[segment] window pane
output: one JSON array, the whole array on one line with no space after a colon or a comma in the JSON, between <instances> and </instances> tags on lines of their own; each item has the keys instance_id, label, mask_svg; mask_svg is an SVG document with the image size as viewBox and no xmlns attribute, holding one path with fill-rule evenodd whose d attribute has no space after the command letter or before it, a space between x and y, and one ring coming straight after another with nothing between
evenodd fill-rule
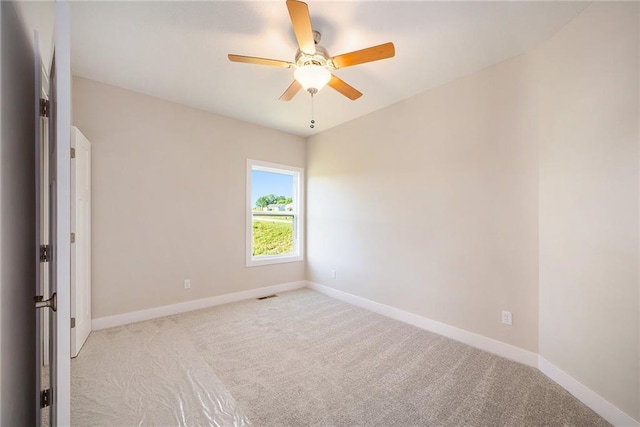
<instances>
[{"instance_id":1,"label":"window pane","mask_svg":"<svg viewBox=\"0 0 640 427\"><path fill-rule=\"evenodd\" d=\"M253 221L253 256L276 255L280 255L293 254L293 217L268 217L254 214Z\"/></svg>"},{"instance_id":2,"label":"window pane","mask_svg":"<svg viewBox=\"0 0 640 427\"><path fill-rule=\"evenodd\" d=\"M295 217L294 206L294 175L253 169L252 174L252 192L251 196L252 204L252 256L290 255L294 253L294 221Z\"/></svg>"}]
</instances>

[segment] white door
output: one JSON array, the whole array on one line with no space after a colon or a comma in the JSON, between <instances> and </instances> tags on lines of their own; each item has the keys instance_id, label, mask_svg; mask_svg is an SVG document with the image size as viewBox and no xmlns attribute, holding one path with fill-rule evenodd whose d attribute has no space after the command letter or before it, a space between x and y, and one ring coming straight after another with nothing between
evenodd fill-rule
<instances>
[{"instance_id":1,"label":"white door","mask_svg":"<svg viewBox=\"0 0 640 427\"><path fill-rule=\"evenodd\" d=\"M47 366L54 364L54 355L51 351L55 334L53 330L53 319L57 306L57 295L49 286L51 270L49 268L53 261L52 247L50 243L50 233L49 222L54 213L53 206L49 203L50 191L49 182L50 148L49 120L50 112L46 103L49 97L48 80L48 74L42 63L38 43L39 39L37 30L34 34L35 94L35 125L36 219L36 261L37 265L36 284L36 397L36 425L42 425L42 409L52 405L55 384L48 381L43 382L43 369ZM47 418L50 426L52 417Z\"/></svg>"},{"instance_id":2,"label":"white door","mask_svg":"<svg viewBox=\"0 0 640 427\"><path fill-rule=\"evenodd\" d=\"M36 329L36 403L36 421L41 424L41 407L49 406L49 426L70 426L70 420L70 154L71 89L69 4L65 1L57 1L55 7L54 56L50 69L47 122L40 122L42 113L40 101L42 86L40 75L42 66L36 35L34 48L36 81L35 91L36 119L35 151L36 171L36 258L42 272L47 274L49 283L36 273ZM41 373L43 362L42 346L48 346L49 384L41 389ZM48 320L48 342L41 341L44 334L42 317ZM40 179L43 173L47 174L47 179ZM49 137L47 142L40 141L44 137Z\"/></svg>"},{"instance_id":3,"label":"white door","mask_svg":"<svg viewBox=\"0 0 640 427\"><path fill-rule=\"evenodd\" d=\"M49 110L50 127L49 138L49 151L48 155L49 163L49 230L48 247L49 279L48 284L50 293L58 295L56 303L61 302L61 296L57 294L58 270L65 268L60 263L58 252L59 248L57 219L59 207L57 185L57 162L58 158L57 129L59 125L56 119L56 101L57 97L56 88L57 84L56 55L55 50L51 66L50 77ZM49 378L51 395L56 397L50 401L50 422L52 426L56 426L57 412L57 402L58 398L57 387L59 375L58 370L60 360L57 356L60 346L58 342L58 325L60 317L56 311L51 311L49 315L50 332L49 337L50 356L49 365Z\"/></svg>"},{"instance_id":4,"label":"white door","mask_svg":"<svg viewBox=\"0 0 640 427\"><path fill-rule=\"evenodd\" d=\"M91 147L89 141L77 128L73 126L71 136L72 153L71 168L71 228L72 232L71 255L71 357L76 357L91 331Z\"/></svg>"},{"instance_id":5,"label":"white door","mask_svg":"<svg viewBox=\"0 0 640 427\"><path fill-rule=\"evenodd\" d=\"M51 330L50 341L51 345L50 384L52 392L50 417L52 426L69 426L71 422L70 393L71 374L70 369L70 243L71 238L70 223L70 161L71 107L70 30L69 2L64 1L55 1L54 58L50 69L49 120L49 200L50 204L49 239L51 250L51 259L49 263L50 293L57 293L57 312L50 311Z\"/></svg>"}]
</instances>

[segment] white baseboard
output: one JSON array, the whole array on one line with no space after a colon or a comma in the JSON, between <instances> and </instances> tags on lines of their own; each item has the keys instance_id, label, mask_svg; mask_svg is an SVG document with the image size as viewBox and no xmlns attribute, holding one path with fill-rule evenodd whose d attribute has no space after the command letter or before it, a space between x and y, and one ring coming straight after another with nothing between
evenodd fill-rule
<instances>
[{"instance_id":1,"label":"white baseboard","mask_svg":"<svg viewBox=\"0 0 640 427\"><path fill-rule=\"evenodd\" d=\"M602 397L541 356L538 356L538 367L541 372L561 386L578 399L609 422L615 426L631 426L635 427L640 426L640 423L619 409Z\"/></svg>"},{"instance_id":2,"label":"white baseboard","mask_svg":"<svg viewBox=\"0 0 640 427\"><path fill-rule=\"evenodd\" d=\"M441 335L503 357L537 368L544 374L561 386L609 422L616 426L640 427L640 423L631 417L551 363L535 353L477 334L442 323L411 313L313 282L307 281L307 287L311 289L348 303Z\"/></svg>"},{"instance_id":3,"label":"white baseboard","mask_svg":"<svg viewBox=\"0 0 640 427\"><path fill-rule=\"evenodd\" d=\"M275 293L288 291L302 288L306 286L306 281L298 281L264 287L228 294L184 302L116 315L92 319L92 331L128 324L181 313L234 302L254 298L260 297Z\"/></svg>"},{"instance_id":4,"label":"white baseboard","mask_svg":"<svg viewBox=\"0 0 640 427\"><path fill-rule=\"evenodd\" d=\"M307 281L307 287L332 297L362 308L378 313L385 316L447 337L483 350L533 367L537 367L538 361L538 355L533 352L455 327L389 306L360 297L316 283Z\"/></svg>"}]
</instances>

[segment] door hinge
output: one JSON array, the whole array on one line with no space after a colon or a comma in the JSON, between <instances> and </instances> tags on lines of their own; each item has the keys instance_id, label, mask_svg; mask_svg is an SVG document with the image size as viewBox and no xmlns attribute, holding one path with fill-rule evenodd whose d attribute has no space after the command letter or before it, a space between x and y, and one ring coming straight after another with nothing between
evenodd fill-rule
<instances>
[{"instance_id":1,"label":"door hinge","mask_svg":"<svg viewBox=\"0 0 640 427\"><path fill-rule=\"evenodd\" d=\"M50 389L44 389L46 390L41 390L40 397L40 407L43 408L47 407L51 405L52 394L52 390Z\"/></svg>"},{"instance_id":2,"label":"door hinge","mask_svg":"<svg viewBox=\"0 0 640 427\"><path fill-rule=\"evenodd\" d=\"M74 317L72 317L70 321L71 328L75 328L76 326L76 318Z\"/></svg>"},{"instance_id":3,"label":"door hinge","mask_svg":"<svg viewBox=\"0 0 640 427\"><path fill-rule=\"evenodd\" d=\"M76 157L76 153L75 148L71 148L70 151L71 151L71 155L70 153L72 159L74 159Z\"/></svg>"},{"instance_id":4,"label":"door hinge","mask_svg":"<svg viewBox=\"0 0 640 427\"><path fill-rule=\"evenodd\" d=\"M49 110L50 104L49 100L42 98L40 100L40 113L41 117L49 117Z\"/></svg>"},{"instance_id":5,"label":"door hinge","mask_svg":"<svg viewBox=\"0 0 640 427\"><path fill-rule=\"evenodd\" d=\"M71 233L71 243L75 243L75 239L76 239L75 233Z\"/></svg>"},{"instance_id":6,"label":"door hinge","mask_svg":"<svg viewBox=\"0 0 640 427\"><path fill-rule=\"evenodd\" d=\"M50 245L41 245L40 248L40 262L49 262L51 257L51 249Z\"/></svg>"}]
</instances>

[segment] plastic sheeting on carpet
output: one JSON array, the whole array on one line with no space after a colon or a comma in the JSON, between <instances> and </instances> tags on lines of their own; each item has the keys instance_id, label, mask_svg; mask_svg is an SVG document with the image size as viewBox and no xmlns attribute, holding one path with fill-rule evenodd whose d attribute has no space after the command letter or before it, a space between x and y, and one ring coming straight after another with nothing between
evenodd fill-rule
<instances>
[{"instance_id":1,"label":"plastic sheeting on carpet","mask_svg":"<svg viewBox=\"0 0 640 427\"><path fill-rule=\"evenodd\" d=\"M194 348L192 344L173 318L169 317L105 330L92 333L78 357L72 360L72 424L82 426L94 425L143 426L207 426L245 426L250 424L248 419L238 408L234 399L207 363Z\"/></svg>"}]
</instances>

